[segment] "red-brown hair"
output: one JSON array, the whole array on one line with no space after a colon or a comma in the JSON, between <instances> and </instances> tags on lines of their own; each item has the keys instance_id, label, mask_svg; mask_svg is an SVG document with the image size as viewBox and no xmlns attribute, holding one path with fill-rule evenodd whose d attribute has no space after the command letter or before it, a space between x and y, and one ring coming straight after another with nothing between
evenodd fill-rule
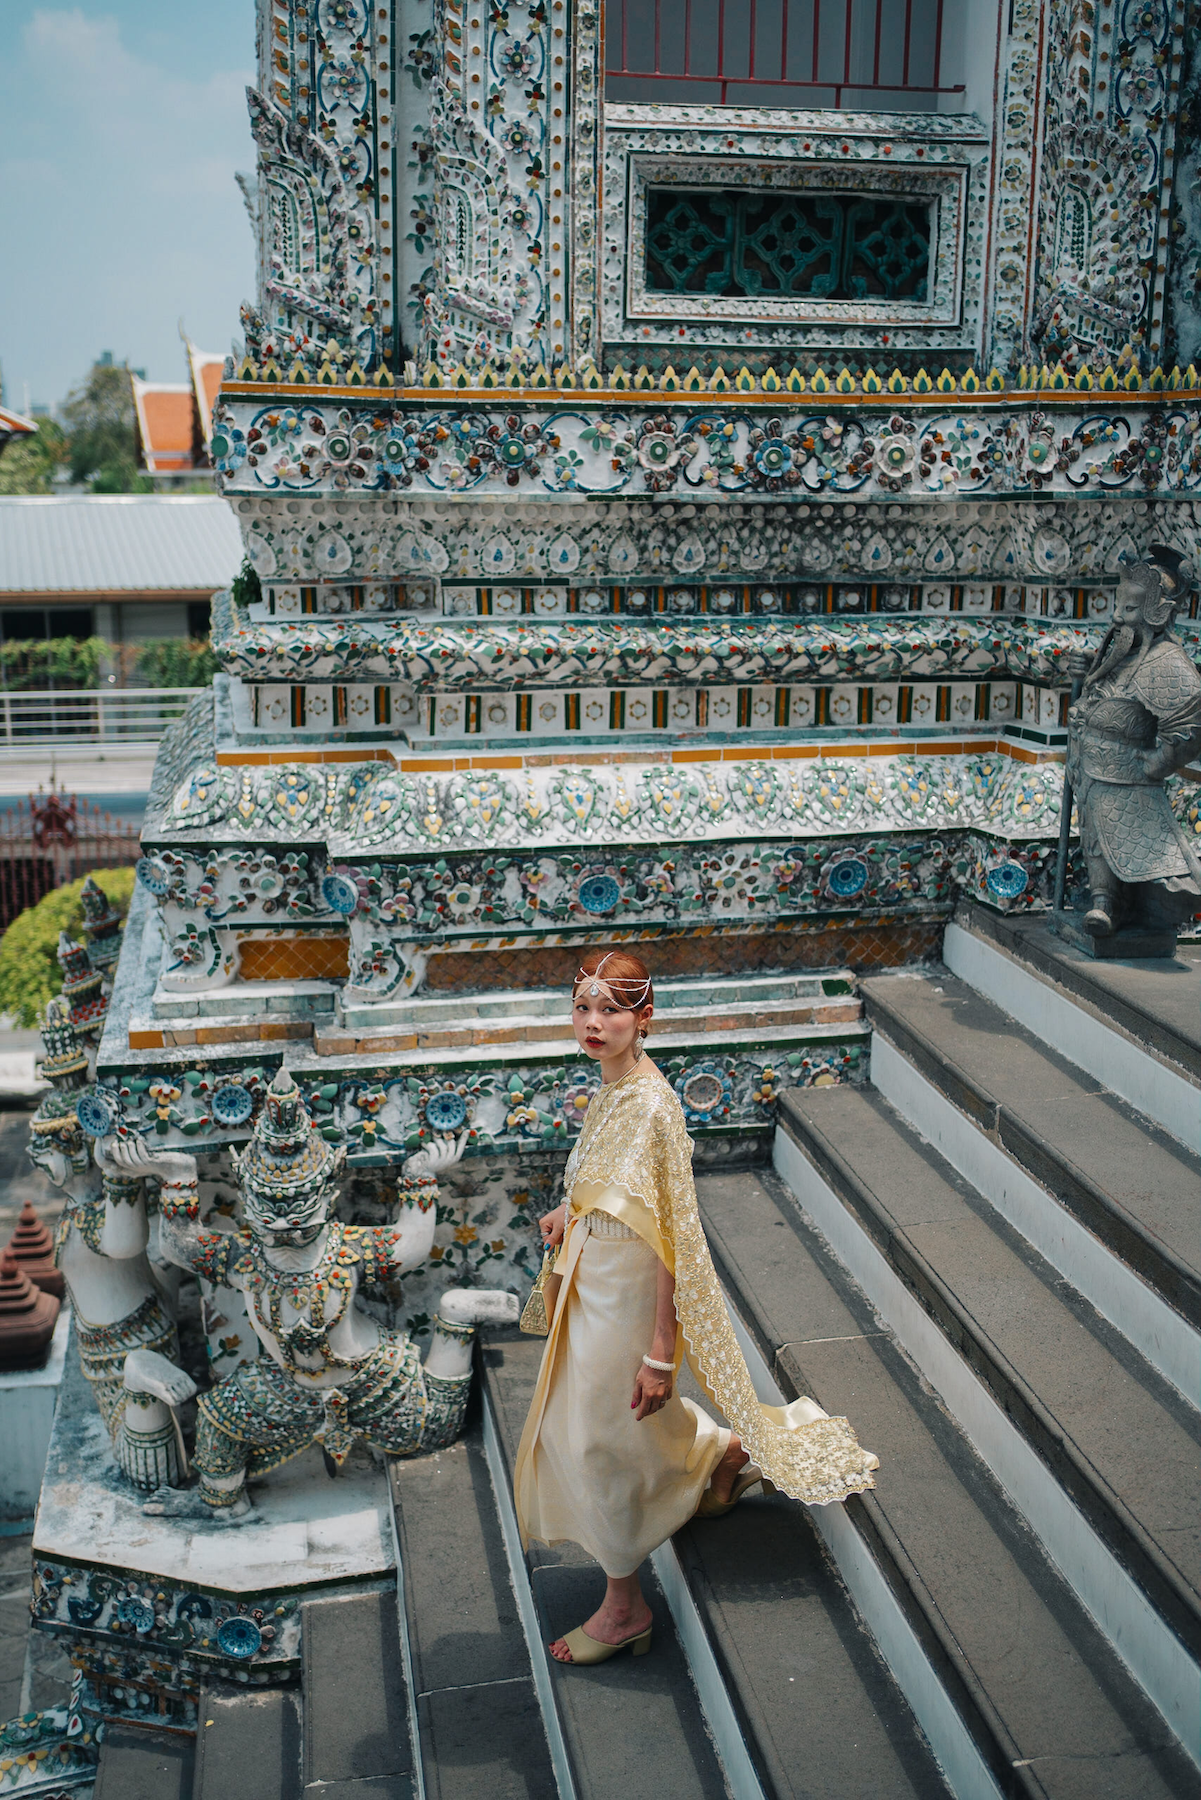
<instances>
[{"instance_id":1,"label":"red-brown hair","mask_svg":"<svg viewBox=\"0 0 1201 1800\"><path fill-rule=\"evenodd\" d=\"M655 1002L649 971L639 957L625 950L600 948L586 952L581 959L579 972L573 985L573 998L584 980L595 978L603 982L623 1009L639 1011Z\"/></svg>"}]
</instances>

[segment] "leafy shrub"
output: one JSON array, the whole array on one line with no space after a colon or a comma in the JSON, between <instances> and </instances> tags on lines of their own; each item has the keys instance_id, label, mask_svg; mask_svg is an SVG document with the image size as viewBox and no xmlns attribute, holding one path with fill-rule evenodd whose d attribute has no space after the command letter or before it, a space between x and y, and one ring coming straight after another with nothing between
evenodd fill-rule
<instances>
[{"instance_id":1,"label":"leafy shrub","mask_svg":"<svg viewBox=\"0 0 1201 1800\"><path fill-rule=\"evenodd\" d=\"M156 687L208 687L219 665L208 639L172 639L150 640L140 645L134 666L138 677Z\"/></svg>"},{"instance_id":2,"label":"leafy shrub","mask_svg":"<svg viewBox=\"0 0 1201 1800\"><path fill-rule=\"evenodd\" d=\"M0 691L47 690L51 685L90 689L101 686L107 668L120 670L125 682L134 677L155 687L208 687L219 665L207 639L175 638L147 640L139 643L115 645L95 636L83 640L68 637L30 640L14 639L0 643Z\"/></svg>"},{"instance_id":3,"label":"leafy shrub","mask_svg":"<svg viewBox=\"0 0 1201 1800\"><path fill-rule=\"evenodd\" d=\"M31 1028L39 1024L47 1002L60 992L62 978L57 956L59 933L65 930L72 938L82 939L83 909L79 898L86 876L55 890L17 916L0 940L0 1012L10 1015L15 1027ZM127 913L133 890L135 875L133 868L94 871L93 878L123 916Z\"/></svg>"},{"instance_id":4,"label":"leafy shrub","mask_svg":"<svg viewBox=\"0 0 1201 1800\"><path fill-rule=\"evenodd\" d=\"M40 639L10 639L0 645L0 685L9 692L26 689L45 690L52 682L67 683L80 687L93 688L99 684L101 668L109 652L109 646L100 638L94 636L83 640L71 637Z\"/></svg>"}]
</instances>

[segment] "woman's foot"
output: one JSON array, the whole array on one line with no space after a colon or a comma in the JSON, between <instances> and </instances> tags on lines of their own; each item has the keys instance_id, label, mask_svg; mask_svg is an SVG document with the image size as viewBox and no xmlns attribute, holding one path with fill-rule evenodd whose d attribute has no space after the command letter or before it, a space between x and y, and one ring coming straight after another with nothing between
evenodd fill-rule
<instances>
[{"instance_id":1,"label":"woman's foot","mask_svg":"<svg viewBox=\"0 0 1201 1800\"><path fill-rule=\"evenodd\" d=\"M600 1643L618 1644L645 1631L652 1623L653 1616L634 1577L626 1579L634 1584L632 1593L625 1585L615 1593L612 1581L600 1608L582 1626L585 1634ZM574 1659L563 1637L549 1644L550 1654L561 1663L571 1663Z\"/></svg>"},{"instance_id":2,"label":"woman's foot","mask_svg":"<svg viewBox=\"0 0 1201 1800\"><path fill-rule=\"evenodd\" d=\"M744 1449L738 1434L732 1434L727 1450L711 1477L710 1488L715 1501L723 1505L729 1501L738 1475L750 1460L749 1453Z\"/></svg>"}]
</instances>

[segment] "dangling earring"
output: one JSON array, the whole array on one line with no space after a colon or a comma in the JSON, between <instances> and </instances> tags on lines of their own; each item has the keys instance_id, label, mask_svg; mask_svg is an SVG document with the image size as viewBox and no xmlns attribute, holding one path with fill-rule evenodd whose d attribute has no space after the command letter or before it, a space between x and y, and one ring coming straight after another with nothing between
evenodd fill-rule
<instances>
[{"instance_id":1,"label":"dangling earring","mask_svg":"<svg viewBox=\"0 0 1201 1800\"><path fill-rule=\"evenodd\" d=\"M640 1030L637 1035L637 1043L634 1056L634 1063L640 1060L643 1054L646 1033Z\"/></svg>"}]
</instances>

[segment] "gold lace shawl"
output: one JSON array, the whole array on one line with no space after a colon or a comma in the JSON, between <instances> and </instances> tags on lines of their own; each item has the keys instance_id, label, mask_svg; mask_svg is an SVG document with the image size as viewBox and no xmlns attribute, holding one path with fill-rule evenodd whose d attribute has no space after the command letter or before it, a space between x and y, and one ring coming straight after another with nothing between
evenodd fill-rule
<instances>
[{"instance_id":1,"label":"gold lace shawl","mask_svg":"<svg viewBox=\"0 0 1201 1800\"><path fill-rule=\"evenodd\" d=\"M674 1255L676 1310L693 1371L766 1477L780 1490L806 1504L826 1504L875 1486L871 1474L879 1460L859 1445L847 1418L798 1419L813 1403L794 1402L788 1409L759 1402L727 1310L700 1219L691 1166L691 1144L678 1098L654 1065L644 1058L625 1077L603 1088L592 1101L564 1178L568 1206L577 1187L591 1195L619 1188L651 1210L658 1233ZM637 1228L637 1206L626 1217Z\"/></svg>"}]
</instances>

